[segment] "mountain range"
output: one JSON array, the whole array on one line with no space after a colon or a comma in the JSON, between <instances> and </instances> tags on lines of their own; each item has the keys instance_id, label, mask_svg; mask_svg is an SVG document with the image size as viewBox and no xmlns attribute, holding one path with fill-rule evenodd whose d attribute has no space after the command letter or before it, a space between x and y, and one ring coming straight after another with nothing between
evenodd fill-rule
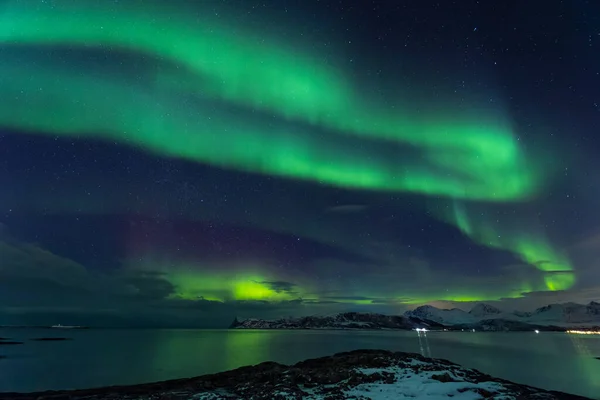
<instances>
[{"instance_id":1,"label":"mountain range","mask_svg":"<svg viewBox=\"0 0 600 400\"><path fill-rule=\"evenodd\" d=\"M304 317L272 320L250 319L240 321L236 318L229 328L234 329L399 329L408 330L413 329L454 330L501 331L562 331L576 327L587 328L600 326L600 302L591 302L586 305L573 303L553 304L542 307L530 312L522 312L518 311L506 312L496 307L482 303L476 305L468 312L458 308L448 309L442 309L429 305L422 306L398 316L392 316L380 314L352 312L342 313L331 316L308 316Z\"/></svg>"},{"instance_id":2,"label":"mountain range","mask_svg":"<svg viewBox=\"0 0 600 400\"><path fill-rule=\"evenodd\" d=\"M539 308L531 312L512 311L506 312L496 307L481 303L476 305L468 312L457 308L451 309L442 309L427 305L421 306L411 311L407 311L403 316L427 320L449 326L460 324L471 324L486 320L493 320L498 319L540 325L554 325L568 327L575 325L580 326L588 326L600 325L600 303L594 302L585 305L569 302L571 303L552 304Z\"/></svg>"},{"instance_id":3,"label":"mountain range","mask_svg":"<svg viewBox=\"0 0 600 400\"><path fill-rule=\"evenodd\" d=\"M242 329L406 329L438 327L443 328L443 325L435 322L422 321L417 318L413 318L404 316L394 316L372 313L347 312L329 316L308 316L304 317L272 320L252 319L248 319L240 322L236 319L229 328Z\"/></svg>"}]
</instances>

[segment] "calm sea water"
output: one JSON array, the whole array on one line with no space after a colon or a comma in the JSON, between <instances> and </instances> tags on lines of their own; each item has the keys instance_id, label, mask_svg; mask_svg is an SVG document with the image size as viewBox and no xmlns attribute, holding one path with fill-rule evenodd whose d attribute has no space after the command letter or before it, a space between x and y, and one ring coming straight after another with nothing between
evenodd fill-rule
<instances>
[{"instance_id":1,"label":"calm sea water","mask_svg":"<svg viewBox=\"0 0 600 400\"><path fill-rule=\"evenodd\" d=\"M0 336L26 342L22 345L0 346L0 354L7 357L0 359L0 391L35 391L49 389L86 388L119 384L131 384L202 375L266 361L288 363L354 349L375 348L421 353L428 356L447 359L492 375L518 382L548 389L559 390L600 399L600 360L593 357L600 357L600 337L572 335L561 333L513 333L431 332L419 336L416 332L318 331L172 330L97 330L65 331L0 329ZM36 342L29 339L50 335L69 337L74 340L60 342Z\"/></svg>"}]
</instances>

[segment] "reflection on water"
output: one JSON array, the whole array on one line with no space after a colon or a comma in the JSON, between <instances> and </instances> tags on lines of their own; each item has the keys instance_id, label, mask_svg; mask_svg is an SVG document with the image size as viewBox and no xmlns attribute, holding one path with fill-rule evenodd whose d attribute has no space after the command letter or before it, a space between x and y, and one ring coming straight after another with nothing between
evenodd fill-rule
<instances>
[{"instance_id":1,"label":"reflection on water","mask_svg":"<svg viewBox=\"0 0 600 400\"><path fill-rule=\"evenodd\" d=\"M427 336L427 331L423 331L420 330L416 331L418 337L421 356L422 355L426 357L432 357L428 339Z\"/></svg>"},{"instance_id":2,"label":"reflection on water","mask_svg":"<svg viewBox=\"0 0 600 400\"><path fill-rule=\"evenodd\" d=\"M268 331L246 331L235 330L227 332L224 336L226 339L224 349L224 363L221 370L227 370L237 368L241 366L253 365L273 358L271 354L271 336Z\"/></svg>"},{"instance_id":3,"label":"reflection on water","mask_svg":"<svg viewBox=\"0 0 600 400\"><path fill-rule=\"evenodd\" d=\"M233 369L243 366L256 364L272 358L270 352L270 331L249 331L233 330L229 331L173 330L160 330L152 339L152 343L156 345L151 352L153 356L152 365L164 374L153 378L142 378L147 381L193 376ZM131 382L136 384L140 380Z\"/></svg>"},{"instance_id":4,"label":"reflection on water","mask_svg":"<svg viewBox=\"0 0 600 400\"><path fill-rule=\"evenodd\" d=\"M74 340L61 342L33 342L28 339L47 335L47 331L24 330L0 331L0 337L10 337L26 343L19 346L1 346L0 354L8 357L0 360L0 391L29 391L49 389L82 388L118 384L131 384L194 376L222 371L266 361L274 361L289 364L302 360L355 349L376 348L410 352L450 360L495 376L539 387L570 392L597 398L600 391L600 361L593 357L600 357L600 336L579 336L556 333L494 333L387 331L382 332L354 331L299 331L191 330L93 330L68 332Z\"/></svg>"},{"instance_id":5,"label":"reflection on water","mask_svg":"<svg viewBox=\"0 0 600 400\"><path fill-rule=\"evenodd\" d=\"M595 357L600 357L600 353L597 339L593 340L588 336L573 335L569 334L568 336L572 343L574 351L579 355L578 359L580 363L580 369L581 373L586 375L587 379L591 382L595 383L594 387L596 391L596 396L600 398L600 376L597 369L600 359L596 359ZM595 351L592 350L588 344L595 345Z\"/></svg>"}]
</instances>

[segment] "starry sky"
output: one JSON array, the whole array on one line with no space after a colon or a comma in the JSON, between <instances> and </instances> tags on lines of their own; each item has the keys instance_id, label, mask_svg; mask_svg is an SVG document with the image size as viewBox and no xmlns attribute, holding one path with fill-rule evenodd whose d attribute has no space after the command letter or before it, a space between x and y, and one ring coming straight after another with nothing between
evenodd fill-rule
<instances>
[{"instance_id":1,"label":"starry sky","mask_svg":"<svg viewBox=\"0 0 600 400\"><path fill-rule=\"evenodd\" d=\"M202 1L114 0L0 0L0 231L0 324L80 324L100 326L222 327L236 317L274 317L354 311L397 313L424 304L467 309L481 300L506 309L527 309L562 301L586 302L600 299L600 211L600 138L600 5L590 1L348 1L244 0Z\"/></svg>"}]
</instances>

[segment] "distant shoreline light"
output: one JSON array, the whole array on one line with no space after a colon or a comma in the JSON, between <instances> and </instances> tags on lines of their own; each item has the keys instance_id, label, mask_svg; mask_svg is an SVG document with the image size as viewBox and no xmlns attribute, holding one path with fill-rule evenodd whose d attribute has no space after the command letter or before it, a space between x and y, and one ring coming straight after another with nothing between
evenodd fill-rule
<instances>
[{"instance_id":1,"label":"distant shoreline light","mask_svg":"<svg viewBox=\"0 0 600 400\"><path fill-rule=\"evenodd\" d=\"M596 331L578 330L567 330L566 332L570 334L576 334L593 335L600 335L600 331Z\"/></svg>"}]
</instances>

